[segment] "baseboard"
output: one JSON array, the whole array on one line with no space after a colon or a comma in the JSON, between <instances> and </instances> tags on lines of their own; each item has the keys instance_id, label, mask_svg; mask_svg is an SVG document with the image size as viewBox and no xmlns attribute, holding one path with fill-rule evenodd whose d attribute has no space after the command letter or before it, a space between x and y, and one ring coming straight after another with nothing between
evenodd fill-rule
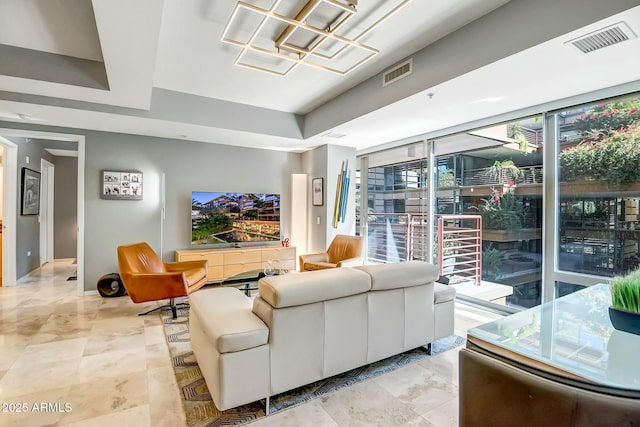
<instances>
[{"instance_id":1,"label":"baseboard","mask_svg":"<svg viewBox=\"0 0 640 427\"><path fill-rule=\"evenodd\" d=\"M92 290L90 291L84 291L83 296L88 296L99 295L98 291L96 290Z\"/></svg>"}]
</instances>

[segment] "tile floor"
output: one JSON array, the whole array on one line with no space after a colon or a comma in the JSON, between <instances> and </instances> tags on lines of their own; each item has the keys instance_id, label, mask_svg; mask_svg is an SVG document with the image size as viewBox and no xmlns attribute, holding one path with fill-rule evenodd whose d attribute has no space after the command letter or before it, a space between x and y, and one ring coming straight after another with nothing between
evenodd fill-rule
<instances>
[{"instance_id":1,"label":"tile floor","mask_svg":"<svg viewBox=\"0 0 640 427\"><path fill-rule=\"evenodd\" d=\"M134 305L127 297L106 299L96 296L77 297L76 282L65 280L75 273L75 265L68 261L48 264L20 281L16 287L0 287L0 426L167 426L184 427L184 415L159 315L137 317L138 313L154 307L156 303ZM453 350L262 419L251 425L304 426L381 425L457 426L458 386L457 351ZM456 308L456 333L464 337L467 329L498 317L461 305Z\"/></svg>"}]
</instances>

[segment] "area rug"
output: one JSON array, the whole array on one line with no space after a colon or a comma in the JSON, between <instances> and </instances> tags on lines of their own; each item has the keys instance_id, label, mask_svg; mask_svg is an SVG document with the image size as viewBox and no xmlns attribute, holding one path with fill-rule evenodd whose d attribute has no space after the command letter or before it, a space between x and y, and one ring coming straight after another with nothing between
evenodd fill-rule
<instances>
[{"instance_id":1,"label":"area rug","mask_svg":"<svg viewBox=\"0 0 640 427\"><path fill-rule=\"evenodd\" d=\"M161 313L166 337L172 359L172 363L183 402L188 427L205 427L242 425L265 416L263 405L259 401L221 412L215 407L190 346L188 324L189 308L178 308L178 319L172 319L171 312L167 311ZM272 413L286 409L373 377L389 372L411 363L430 357L425 348L421 347L317 382L271 397L270 406ZM432 356L464 344L466 339L453 335L432 343Z\"/></svg>"}]
</instances>

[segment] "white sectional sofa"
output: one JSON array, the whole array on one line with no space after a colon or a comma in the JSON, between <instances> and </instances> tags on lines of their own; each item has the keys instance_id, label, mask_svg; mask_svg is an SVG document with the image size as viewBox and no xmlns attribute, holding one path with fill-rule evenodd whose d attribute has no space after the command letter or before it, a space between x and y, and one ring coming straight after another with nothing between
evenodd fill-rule
<instances>
[{"instance_id":1,"label":"white sectional sofa","mask_svg":"<svg viewBox=\"0 0 640 427\"><path fill-rule=\"evenodd\" d=\"M426 263L414 261L404 263L333 269L262 278L259 283L259 295L252 300L235 288L221 288L203 289L191 295L190 331L192 348L217 408L223 410L266 398L267 410L270 396L430 343L436 339L453 334L453 299L455 292L452 288L438 284L439 289L434 296L434 281L438 276L435 266Z\"/></svg>"}]
</instances>

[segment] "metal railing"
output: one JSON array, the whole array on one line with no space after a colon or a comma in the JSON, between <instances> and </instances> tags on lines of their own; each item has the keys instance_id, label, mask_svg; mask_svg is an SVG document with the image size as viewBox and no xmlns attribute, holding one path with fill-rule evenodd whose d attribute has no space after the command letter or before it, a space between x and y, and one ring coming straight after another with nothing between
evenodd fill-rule
<instances>
[{"instance_id":1,"label":"metal railing","mask_svg":"<svg viewBox=\"0 0 640 427\"><path fill-rule=\"evenodd\" d=\"M482 273L481 269L482 247L482 219L480 215L439 215L438 219L437 236L438 247L437 254L437 262L440 276L454 276L459 279L466 281L472 280L476 285L480 285Z\"/></svg>"},{"instance_id":2,"label":"metal railing","mask_svg":"<svg viewBox=\"0 0 640 427\"><path fill-rule=\"evenodd\" d=\"M388 263L415 260L429 261L428 246L428 214L403 214L368 213L368 263ZM439 266L441 275L462 277L466 280L473 280L479 284L481 275L481 245L482 241L481 220L480 215L438 215L438 225L436 245L437 250L435 255ZM445 255L441 252L444 247ZM443 246L442 241L447 241Z\"/></svg>"},{"instance_id":3,"label":"metal railing","mask_svg":"<svg viewBox=\"0 0 640 427\"><path fill-rule=\"evenodd\" d=\"M521 174L515 174L509 170L502 170L499 175L492 174L488 168L466 170L464 173L462 182L464 186L495 185L508 185L509 183L518 184L541 184L543 179L543 174L542 165L520 168Z\"/></svg>"},{"instance_id":4,"label":"metal railing","mask_svg":"<svg viewBox=\"0 0 640 427\"><path fill-rule=\"evenodd\" d=\"M428 260L426 249L428 227L426 223L427 219L427 214L400 214L368 213L368 262L373 263L383 263L413 260Z\"/></svg>"}]
</instances>

